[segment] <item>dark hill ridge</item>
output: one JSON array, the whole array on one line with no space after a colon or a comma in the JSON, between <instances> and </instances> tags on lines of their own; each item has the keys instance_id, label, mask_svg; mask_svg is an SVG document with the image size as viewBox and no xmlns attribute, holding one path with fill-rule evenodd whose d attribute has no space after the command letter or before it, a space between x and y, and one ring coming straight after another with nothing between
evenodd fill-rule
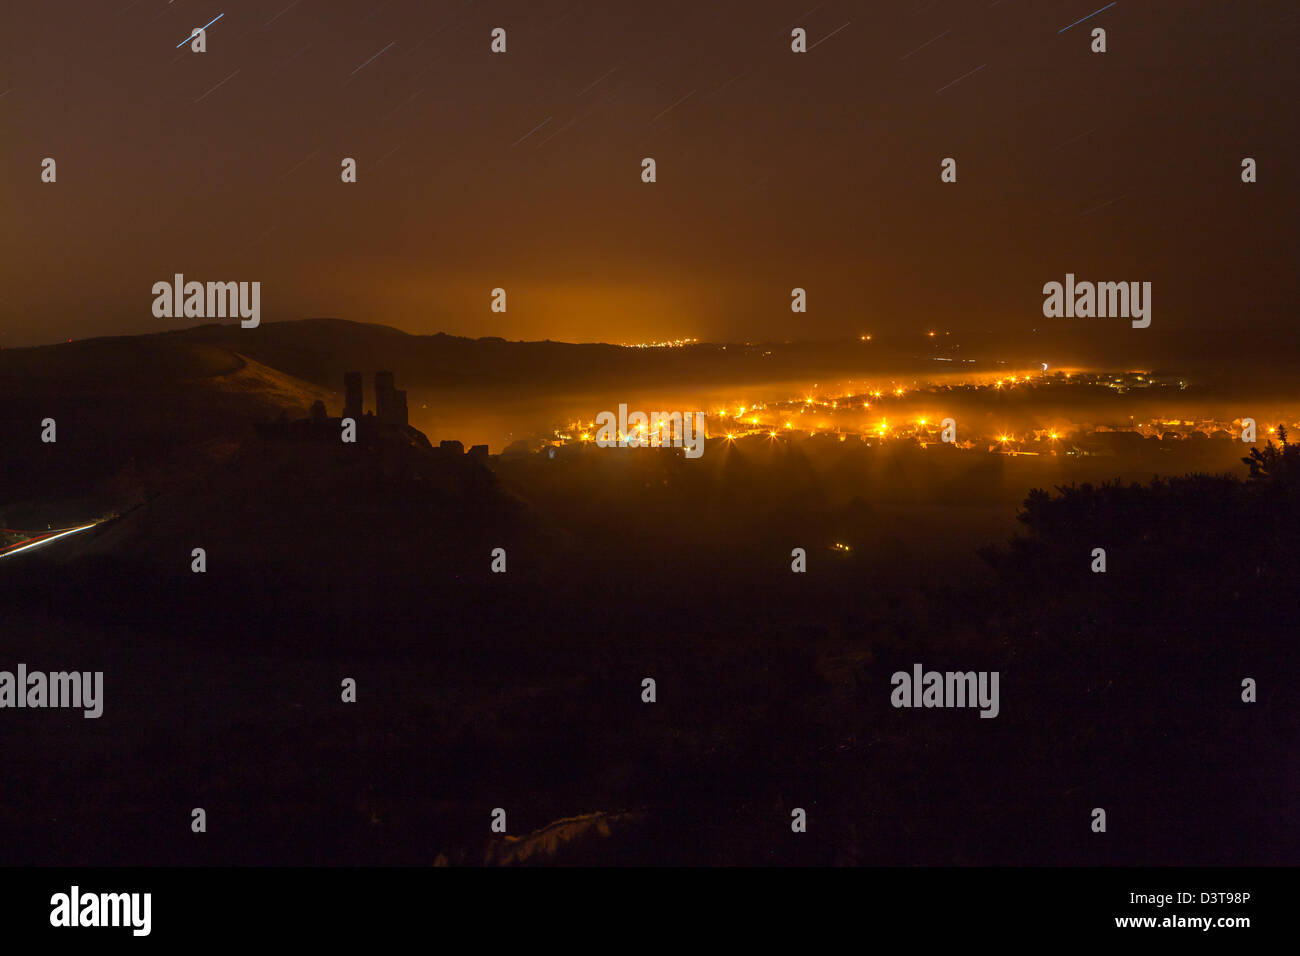
<instances>
[{"instance_id":1,"label":"dark hill ridge","mask_svg":"<svg viewBox=\"0 0 1300 956\"><path fill-rule=\"evenodd\" d=\"M255 330L244 330L235 325L210 325L165 334L162 339L239 351L300 378L320 384L336 383L350 368L385 368L410 387L444 390L485 388L570 387L617 382L660 384L673 379L747 378L768 371L757 362L761 354L747 354L744 347L702 345L691 349L647 350L598 343L512 342L496 337L473 339L444 334L412 335L389 327L334 319L313 319L294 322L264 323Z\"/></svg>"},{"instance_id":2,"label":"dark hill ridge","mask_svg":"<svg viewBox=\"0 0 1300 956\"><path fill-rule=\"evenodd\" d=\"M103 338L33 348L0 350L0 398L50 393L103 394L229 374L241 354L290 376L336 392L346 370L390 369L407 388L467 395L549 389L671 387L880 376L919 379L950 373L992 373L1037 365L1160 369L1197 378L1198 382L1269 388L1290 380L1291 370L1300 366L1300 342L1271 334L1186 334L1171 321L1169 327L1136 330L1094 323L1053 324L1048 320L1013 337L973 334L928 336L922 326L903 333L873 335L871 340L765 343L702 343L680 348L644 349L605 344L506 340L496 337L468 338L444 334L415 335L385 326L332 318L263 323L255 329L217 323L142 336Z\"/></svg>"},{"instance_id":3,"label":"dark hill ridge","mask_svg":"<svg viewBox=\"0 0 1300 956\"><path fill-rule=\"evenodd\" d=\"M57 391L63 395L89 394L93 395L116 394L237 372L243 366L237 354L220 346L201 342L184 342L163 336L137 336L93 339L63 344L23 349L6 349L0 353L0 398L32 397Z\"/></svg>"},{"instance_id":4,"label":"dark hill ridge","mask_svg":"<svg viewBox=\"0 0 1300 956\"><path fill-rule=\"evenodd\" d=\"M105 512L124 509L150 495L163 492L185 476L203 471L253 434L254 422L306 415L315 400L337 408L342 400L334 393L217 346L145 338L100 340L31 350L7 350L0 355L0 443L4 453L4 467L0 469L0 512L15 527L88 520ZM41 442L42 422L49 417L55 421L57 442Z\"/></svg>"},{"instance_id":5,"label":"dark hill ridge","mask_svg":"<svg viewBox=\"0 0 1300 956\"><path fill-rule=\"evenodd\" d=\"M873 342L702 343L680 348L631 348L612 344L541 341L508 341L497 337L467 338L444 334L414 335L386 326L329 318L264 323L255 329L243 329L237 324L212 324L130 339L97 339L75 344L87 355L100 354L103 365L110 368L124 361L146 370L165 364L167 354L176 355L178 378L196 366L195 354L239 353L307 382L334 389L348 369L389 369L410 388L444 391L566 389L602 386L649 387L784 380L811 381L820 376L868 374L934 375L955 370L951 363L936 363L933 356L950 354L919 334L873 337ZM61 378L65 362L58 345L16 352L44 352ZM983 349L984 371L995 371L993 351ZM9 354L0 352L0 369Z\"/></svg>"}]
</instances>

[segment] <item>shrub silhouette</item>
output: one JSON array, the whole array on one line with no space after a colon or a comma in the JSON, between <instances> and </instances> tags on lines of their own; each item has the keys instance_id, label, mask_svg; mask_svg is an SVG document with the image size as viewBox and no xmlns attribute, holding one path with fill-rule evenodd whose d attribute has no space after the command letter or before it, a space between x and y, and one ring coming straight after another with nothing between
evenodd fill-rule
<instances>
[{"instance_id":1,"label":"shrub silhouette","mask_svg":"<svg viewBox=\"0 0 1300 956\"><path fill-rule=\"evenodd\" d=\"M1285 624L1291 607L1276 596L1293 593L1300 581L1295 545L1299 525L1297 505L1300 501L1300 446L1289 444L1284 428L1278 427L1279 444L1269 443L1241 460L1251 468L1245 480L1229 475L1192 474L1154 479L1147 484L1111 482L1056 487L1056 495L1037 488L1028 494L1018 518L1029 533L981 552L996 572L1006 616L1079 632L1082 624L1153 625L1165 630L1182 627L1196 632L1244 630L1247 609L1255 631ZM1108 568L1104 574L1091 571L1093 548L1105 548Z\"/></svg>"}]
</instances>

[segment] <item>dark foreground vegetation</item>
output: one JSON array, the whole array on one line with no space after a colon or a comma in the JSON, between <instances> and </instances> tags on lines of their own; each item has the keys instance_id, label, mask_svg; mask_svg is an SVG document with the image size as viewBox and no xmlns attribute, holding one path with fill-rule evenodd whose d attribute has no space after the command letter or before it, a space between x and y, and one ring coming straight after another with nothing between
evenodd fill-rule
<instances>
[{"instance_id":1,"label":"dark foreground vegetation","mask_svg":"<svg viewBox=\"0 0 1300 956\"><path fill-rule=\"evenodd\" d=\"M942 527L881 504L888 495L837 500L797 448L760 463L741 455L692 472L673 454L577 458L561 482L541 458L489 467L397 442L345 460L340 449L251 440L77 542L11 560L0 575L6 634L4 666L105 670L105 716L10 709L0 722L0 841L4 863L457 863L514 862L918 864L1293 864L1300 853L1295 676L1297 448L1289 443L1252 454L1249 478L1198 475L1138 484L1086 484L1030 494L1020 518L1027 533L984 554L946 544ZM894 709L889 677L918 663L929 669L1000 671L1000 716L982 720L975 709ZM495 807L507 810L509 840L488 832ZM791 574L791 547L808 549L808 573ZM190 832L191 808L207 810L208 833ZM206 547L208 571L190 571L191 548ZM508 573L492 574L490 552L506 548ZM792 809L807 810L808 833L791 833ZM357 680L357 703L340 701L344 677ZM655 678L657 702L641 702L643 678ZM1258 702L1242 702L1243 679L1257 682ZM1096 807L1107 810L1107 832L1091 832ZM1106 549L1106 573L1092 572L1094 548ZM564 819L528 842L513 839Z\"/></svg>"}]
</instances>

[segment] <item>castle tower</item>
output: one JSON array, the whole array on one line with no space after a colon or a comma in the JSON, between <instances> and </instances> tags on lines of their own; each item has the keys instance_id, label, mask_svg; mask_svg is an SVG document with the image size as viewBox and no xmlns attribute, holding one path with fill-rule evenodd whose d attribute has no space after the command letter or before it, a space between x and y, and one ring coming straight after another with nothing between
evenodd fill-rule
<instances>
[{"instance_id":1,"label":"castle tower","mask_svg":"<svg viewBox=\"0 0 1300 956\"><path fill-rule=\"evenodd\" d=\"M342 417L350 417L359 422L363 412L362 381L362 374L358 371L350 371L345 374L345 402Z\"/></svg>"},{"instance_id":2,"label":"castle tower","mask_svg":"<svg viewBox=\"0 0 1300 956\"><path fill-rule=\"evenodd\" d=\"M380 424L398 426L406 426L408 422L407 395L405 390L394 389L394 377L392 372L380 371L375 373L376 417Z\"/></svg>"},{"instance_id":3,"label":"castle tower","mask_svg":"<svg viewBox=\"0 0 1300 956\"><path fill-rule=\"evenodd\" d=\"M393 372L388 371L376 371L374 377L374 388L376 408L376 417L381 424L389 422L392 411L394 384Z\"/></svg>"},{"instance_id":4,"label":"castle tower","mask_svg":"<svg viewBox=\"0 0 1300 956\"><path fill-rule=\"evenodd\" d=\"M390 411L391 424L403 426L408 425L407 391L394 389L391 394Z\"/></svg>"}]
</instances>

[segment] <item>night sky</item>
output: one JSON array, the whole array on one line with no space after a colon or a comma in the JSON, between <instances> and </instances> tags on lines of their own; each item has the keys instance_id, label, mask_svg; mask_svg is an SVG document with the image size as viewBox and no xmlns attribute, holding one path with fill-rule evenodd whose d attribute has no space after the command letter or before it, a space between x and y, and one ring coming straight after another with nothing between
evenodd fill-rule
<instances>
[{"instance_id":1,"label":"night sky","mask_svg":"<svg viewBox=\"0 0 1300 956\"><path fill-rule=\"evenodd\" d=\"M71 3L22 0L0 11L0 346L181 328L196 320L153 318L151 285L181 271L188 279L262 282L262 322L329 316L390 324L413 332L619 342L684 337L718 340L822 338L925 327L1020 334L1042 323L1042 285L1074 271L1081 279L1153 282L1153 326L1250 330L1293 322L1296 302L1298 13L1291 1L1120 3L1059 34L1105 0L687 2L227 0L111 0ZM177 43L219 14L200 55ZM808 289L808 315L790 314L790 288ZM791 53L790 30L806 27L810 52ZM1090 30L1105 27L1109 52L1090 53ZM940 183L940 160L957 159L958 183ZM358 160L358 183L340 182L342 157ZM492 28L506 28L508 53L489 52ZM508 313L489 311L491 289L507 289ZM1258 160L1258 183L1240 182L1244 156ZM57 184L39 181L45 156L57 160ZM640 182L644 156L657 160L657 183Z\"/></svg>"}]
</instances>

